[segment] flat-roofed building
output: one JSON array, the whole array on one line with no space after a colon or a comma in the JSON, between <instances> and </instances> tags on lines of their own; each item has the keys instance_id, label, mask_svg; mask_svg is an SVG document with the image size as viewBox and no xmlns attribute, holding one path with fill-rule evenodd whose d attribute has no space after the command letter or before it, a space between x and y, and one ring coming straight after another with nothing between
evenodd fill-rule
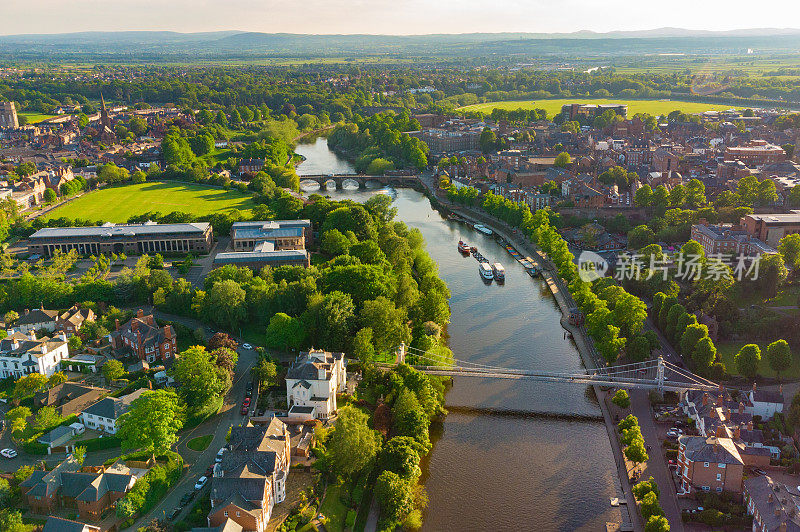
<instances>
[{"instance_id":1,"label":"flat-roofed building","mask_svg":"<svg viewBox=\"0 0 800 532\"><path fill-rule=\"evenodd\" d=\"M135 255L148 253L177 254L206 254L211 250L213 237L211 224L205 222L162 224L147 222L143 224L118 224L108 223L101 226L88 227L42 228L29 237L28 251L50 257L57 250L65 252L75 249L82 254L101 254L124 253L128 255Z\"/></svg>"},{"instance_id":2,"label":"flat-roofed building","mask_svg":"<svg viewBox=\"0 0 800 532\"><path fill-rule=\"evenodd\" d=\"M215 268L230 264L247 267L257 271L266 266L296 265L306 267L310 266L310 256L305 247L306 242L311 240L312 226L310 220L278 220L276 221L255 221L234 223L231 229L231 246L234 250L217 254L213 264Z\"/></svg>"},{"instance_id":3,"label":"flat-roofed building","mask_svg":"<svg viewBox=\"0 0 800 532\"><path fill-rule=\"evenodd\" d=\"M778 163L786 160L786 153L782 147L771 144L764 140L754 140L743 146L727 147L725 150L725 160L738 160L743 162L749 166L759 166L774 163Z\"/></svg>"},{"instance_id":4,"label":"flat-roofed building","mask_svg":"<svg viewBox=\"0 0 800 532\"><path fill-rule=\"evenodd\" d=\"M748 234L760 240L773 247L777 247L781 239L788 234L800 233L800 211L793 211L788 214L752 214L744 216L741 220L740 224Z\"/></svg>"}]
</instances>

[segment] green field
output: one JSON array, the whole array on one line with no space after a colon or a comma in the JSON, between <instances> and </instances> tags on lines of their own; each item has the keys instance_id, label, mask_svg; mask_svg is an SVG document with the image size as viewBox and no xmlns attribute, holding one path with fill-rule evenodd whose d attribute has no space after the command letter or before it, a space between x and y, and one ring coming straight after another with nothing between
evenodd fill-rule
<instances>
[{"instance_id":1,"label":"green field","mask_svg":"<svg viewBox=\"0 0 800 532\"><path fill-rule=\"evenodd\" d=\"M175 211L185 212L200 216L229 211L233 209L248 211L255 205L251 197L235 191L227 191L217 188L185 183L167 182L150 182L148 183L109 187L91 192L52 211L44 216L48 219L64 217L115 222L126 222L130 217L153 211L165 214Z\"/></svg>"},{"instance_id":2,"label":"green field","mask_svg":"<svg viewBox=\"0 0 800 532\"><path fill-rule=\"evenodd\" d=\"M18 112L18 117L23 117L23 116L27 118L29 123L32 124L57 116L58 115L45 114L33 112L26 112Z\"/></svg>"},{"instance_id":3,"label":"green field","mask_svg":"<svg viewBox=\"0 0 800 532\"><path fill-rule=\"evenodd\" d=\"M759 376L773 378L779 376L770 368L766 353L767 343L751 342L718 341L716 346L728 373L732 375L739 375L736 365L734 361L735 356L744 345L750 343L756 343L759 347L761 351L761 358L759 366ZM781 379L795 379L800 378L800 357L797 352L792 352L792 364L789 369L780 374Z\"/></svg>"},{"instance_id":4,"label":"green field","mask_svg":"<svg viewBox=\"0 0 800 532\"><path fill-rule=\"evenodd\" d=\"M572 103L628 105L628 116L631 117L638 113L645 113L656 116L665 115L675 110L679 110L688 114L698 113L711 110L722 110L731 109L731 105L710 104L694 102L687 102L668 100L621 100L599 99L553 99L533 101L516 101L492 102L462 107L458 110L473 111L480 111L488 114L495 108L508 110L525 109L545 109L549 119L560 112L563 105Z\"/></svg>"}]
</instances>

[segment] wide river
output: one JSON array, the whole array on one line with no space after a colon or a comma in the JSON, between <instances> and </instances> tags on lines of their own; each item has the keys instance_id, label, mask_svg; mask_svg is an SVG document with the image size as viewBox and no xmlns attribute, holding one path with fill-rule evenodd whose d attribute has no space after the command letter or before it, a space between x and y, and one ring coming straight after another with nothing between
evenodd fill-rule
<instances>
[{"instance_id":1,"label":"wide river","mask_svg":"<svg viewBox=\"0 0 800 532\"><path fill-rule=\"evenodd\" d=\"M620 521L619 510L610 507L609 498L620 495L611 449L603 423L571 419L569 415L599 416L600 410L589 388L577 385L468 378L456 378L445 399L449 412L444 423L434 433L434 449L423 465L423 478L430 499L423 526L424 531L477 530L605 530L606 521ZM422 232L430 255L439 264L440 274L451 290L451 322L448 328L449 344L457 359L512 368L569 371L581 369L581 359L571 340L566 340L559 322L561 314L545 283L531 277L494 240L466 226L443 218L424 195L411 189L370 190L322 191L330 197L363 200L375 193L387 193L394 197L399 219ZM311 144L299 145L296 151L308 158L297 170L301 175L351 173L352 167L329 150L323 137ZM506 285L485 285L479 276L476 259L460 255L455 247L462 237L493 262L500 261L506 266Z\"/></svg>"}]
</instances>

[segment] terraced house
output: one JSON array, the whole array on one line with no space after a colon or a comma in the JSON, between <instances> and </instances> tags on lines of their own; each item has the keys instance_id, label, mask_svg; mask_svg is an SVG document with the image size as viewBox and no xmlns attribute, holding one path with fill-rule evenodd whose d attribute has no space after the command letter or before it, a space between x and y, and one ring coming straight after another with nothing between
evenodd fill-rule
<instances>
[{"instance_id":1,"label":"terraced house","mask_svg":"<svg viewBox=\"0 0 800 532\"><path fill-rule=\"evenodd\" d=\"M267 426L234 426L231 430L229 449L223 456L222 461L214 466L210 495L212 508L208 516L208 527L227 527L231 520L246 531L263 532L268 524L274 504L283 502L286 496L286 485L291 459L290 436L286 425L273 416Z\"/></svg>"}]
</instances>

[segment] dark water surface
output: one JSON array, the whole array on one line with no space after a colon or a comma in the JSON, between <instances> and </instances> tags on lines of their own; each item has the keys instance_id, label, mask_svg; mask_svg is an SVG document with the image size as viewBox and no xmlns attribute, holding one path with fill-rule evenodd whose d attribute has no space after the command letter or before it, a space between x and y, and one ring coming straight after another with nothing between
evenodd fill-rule
<instances>
[{"instance_id":1,"label":"dark water surface","mask_svg":"<svg viewBox=\"0 0 800 532\"><path fill-rule=\"evenodd\" d=\"M618 495L613 457L603 424L541 414L597 416L601 413L588 387L576 385L468 378L457 378L447 395L445 405L453 410L436 432L434 449L423 465L424 481L430 498L423 529L427 531L466 530L604 530L606 521L619 521L619 511L609 506L609 498ZM559 324L560 312L544 282L530 278L516 261L492 239L464 225L443 219L422 193L407 189L359 191L326 191L334 198L366 199L370 194L387 193L394 197L399 219L423 232L429 254L439 264L440 274L451 290L451 322L448 328L449 344L457 359L510 368L568 371L581 369L580 355ZM492 262L500 261L506 268L506 284L486 286L479 277L476 259L459 254L456 247L460 237L475 247ZM342 170L318 171L319 163L310 157L304 164L314 163L316 173L334 173Z\"/></svg>"}]
</instances>

